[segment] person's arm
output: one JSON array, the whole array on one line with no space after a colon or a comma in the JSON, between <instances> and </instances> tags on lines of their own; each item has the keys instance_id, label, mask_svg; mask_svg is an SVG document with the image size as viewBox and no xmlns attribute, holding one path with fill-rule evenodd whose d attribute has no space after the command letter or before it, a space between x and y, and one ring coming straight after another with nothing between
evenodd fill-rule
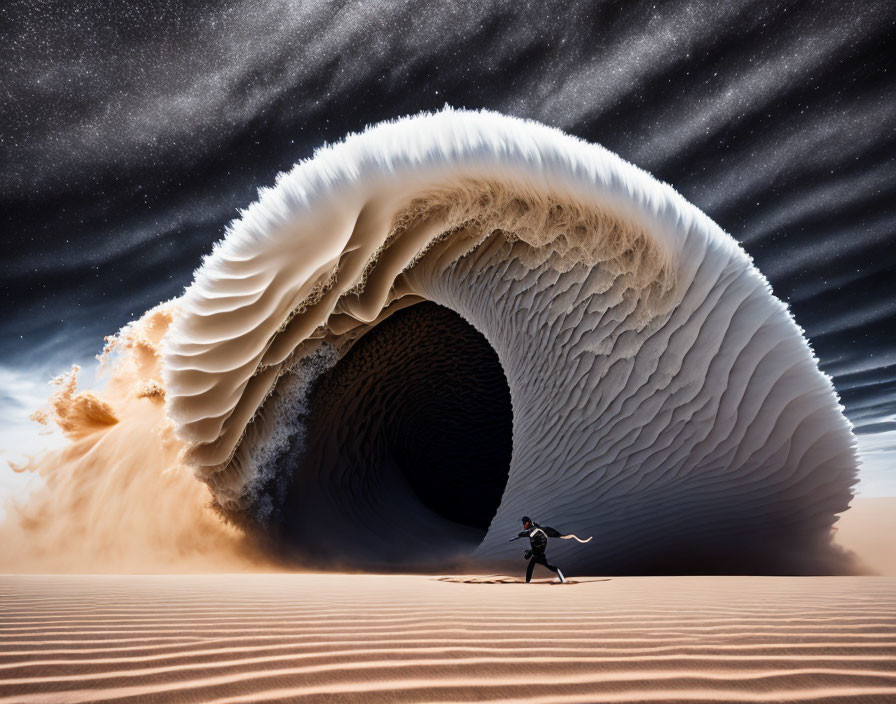
<instances>
[{"instance_id":1,"label":"person's arm","mask_svg":"<svg viewBox=\"0 0 896 704\"><path fill-rule=\"evenodd\" d=\"M528 537L528 532L524 530L525 531L522 531L516 536L510 539L509 539L508 543L513 541L524 537Z\"/></svg>"}]
</instances>

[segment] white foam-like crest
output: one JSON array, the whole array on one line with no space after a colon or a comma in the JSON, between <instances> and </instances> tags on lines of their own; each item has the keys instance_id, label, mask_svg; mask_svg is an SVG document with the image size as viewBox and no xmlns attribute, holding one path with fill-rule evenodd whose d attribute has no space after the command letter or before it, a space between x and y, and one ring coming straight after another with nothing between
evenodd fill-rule
<instances>
[{"instance_id":1,"label":"white foam-like crest","mask_svg":"<svg viewBox=\"0 0 896 704\"><path fill-rule=\"evenodd\" d=\"M323 149L279 178L236 220L196 274L163 345L167 411L189 449L187 457L226 509L242 510L288 443L294 418L310 412L290 389L288 373L322 340L339 350L402 306L431 299L457 312L485 335L500 359L513 398L514 448L506 492L478 555L495 558L506 553L501 531L523 512L561 516L566 530L597 536L584 561L592 565L636 559L672 542L702 550L713 533L735 542L748 531L792 535L825 546L835 515L847 507L856 479L856 443L829 378L822 374L802 332L738 243L671 188L606 150L540 124L493 113L447 109L374 126ZM328 510L335 520L352 520L349 495Z\"/></svg>"}]
</instances>

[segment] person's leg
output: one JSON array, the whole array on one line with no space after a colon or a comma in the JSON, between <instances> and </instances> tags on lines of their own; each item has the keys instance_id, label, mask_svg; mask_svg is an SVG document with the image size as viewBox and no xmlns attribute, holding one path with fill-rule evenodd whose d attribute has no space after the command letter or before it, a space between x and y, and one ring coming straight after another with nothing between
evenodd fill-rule
<instances>
[{"instance_id":1,"label":"person's leg","mask_svg":"<svg viewBox=\"0 0 896 704\"><path fill-rule=\"evenodd\" d=\"M526 576L526 582L529 583L531 579L535 564L536 560L536 556L533 555L530 559L527 567Z\"/></svg>"},{"instance_id":2,"label":"person's leg","mask_svg":"<svg viewBox=\"0 0 896 704\"><path fill-rule=\"evenodd\" d=\"M529 568L527 572L527 581L529 581L528 577L532 572L536 563L550 568L548 563L547 563L545 555L543 554L533 554L529 564Z\"/></svg>"},{"instance_id":3,"label":"person's leg","mask_svg":"<svg viewBox=\"0 0 896 704\"><path fill-rule=\"evenodd\" d=\"M548 562L547 563L546 556L542 562L541 562L544 566L557 574L561 582L565 583L566 581L564 576L560 569L556 566Z\"/></svg>"}]
</instances>

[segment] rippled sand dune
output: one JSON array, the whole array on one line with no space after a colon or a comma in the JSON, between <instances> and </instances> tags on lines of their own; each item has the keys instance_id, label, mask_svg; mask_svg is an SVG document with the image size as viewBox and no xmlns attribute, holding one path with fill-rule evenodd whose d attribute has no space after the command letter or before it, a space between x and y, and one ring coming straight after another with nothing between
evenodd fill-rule
<instances>
[{"instance_id":1,"label":"rippled sand dune","mask_svg":"<svg viewBox=\"0 0 896 704\"><path fill-rule=\"evenodd\" d=\"M518 546L507 544L523 514L566 533L600 537L587 548L568 540L553 555L573 572L630 574L857 574L861 569L832 542L834 524L853 499L858 466L857 442L829 377L822 373L800 326L737 242L673 189L603 148L539 124L494 113L446 109L379 124L321 149L283 174L231 223L182 296L157 306L107 340L103 361L111 380L101 389L77 390L76 370L57 381L58 391L38 417L61 428L71 442L27 465L47 481L0 529L0 570L11 572L82 571L234 571L274 562L332 571L499 571L518 560Z\"/></svg>"},{"instance_id":2,"label":"rippled sand dune","mask_svg":"<svg viewBox=\"0 0 896 704\"><path fill-rule=\"evenodd\" d=\"M0 576L3 645L0 654L0 702L80 702L441 701L584 702L605 701L796 701L891 702L896 700L896 579L843 577L787 578L777 577L583 578L575 584L464 583L423 576L280 575L136 576Z\"/></svg>"},{"instance_id":3,"label":"rippled sand dune","mask_svg":"<svg viewBox=\"0 0 896 704\"><path fill-rule=\"evenodd\" d=\"M558 556L581 571L608 570L626 574L689 573L842 574L852 568L830 545L831 525L851 500L857 465L855 440L833 389L796 322L737 242L674 190L606 150L539 124L494 113L447 110L380 124L319 150L261 191L197 270L161 343L161 382L167 411L195 476L208 484L221 511L239 523L260 524L312 560L386 570L397 564L422 572L452 556L474 557L489 572L511 556L506 529L525 513L574 533L605 537L590 551L558 546ZM364 527L373 523L379 532L369 541ZM303 535L327 536L310 545Z\"/></svg>"}]
</instances>

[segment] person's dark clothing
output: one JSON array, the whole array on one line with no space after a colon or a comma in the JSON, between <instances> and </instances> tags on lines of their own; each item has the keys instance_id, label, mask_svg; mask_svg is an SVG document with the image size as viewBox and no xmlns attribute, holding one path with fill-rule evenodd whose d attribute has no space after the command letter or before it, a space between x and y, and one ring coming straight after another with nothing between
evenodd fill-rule
<instances>
[{"instance_id":1,"label":"person's dark clothing","mask_svg":"<svg viewBox=\"0 0 896 704\"><path fill-rule=\"evenodd\" d=\"M527 551L529 560L526 575L526 582L530 583L535 564L540 564L554 572L559 574L558 568L547 561L545 553L548 542L549 533L559 535L560 533L550 528L543 528L538 524L533 522L530 529L521 531L516 537L518 538L529 537L531 551Z\"/></svg>"},{"instance_id":2,"label":"person's dark clothing","mask_svg":"<svg viewBox=\"0 0 896 704\"><path fill-rule=\"evenodd\" d=\"M535 564L540 564L552 571L559 574L558 568L554 565L548 562L544 553L538 553L534 552L529 560L526 573L526 582L529 583L532 576Z\"/></svg>"},{"instance_id":3,"label":"person's dark clothing","mask_svg":"<svg viewBox=\"0 0 896 704\"><path fill-rule=\"evenodd\" d=\"M529 537L531 549L534 554L544 553L548 542L548 537L544 530L536 524L533 524L533 528L528 530L521 531L517 536L517 538Z\"/></svg>"}]
</instances>

